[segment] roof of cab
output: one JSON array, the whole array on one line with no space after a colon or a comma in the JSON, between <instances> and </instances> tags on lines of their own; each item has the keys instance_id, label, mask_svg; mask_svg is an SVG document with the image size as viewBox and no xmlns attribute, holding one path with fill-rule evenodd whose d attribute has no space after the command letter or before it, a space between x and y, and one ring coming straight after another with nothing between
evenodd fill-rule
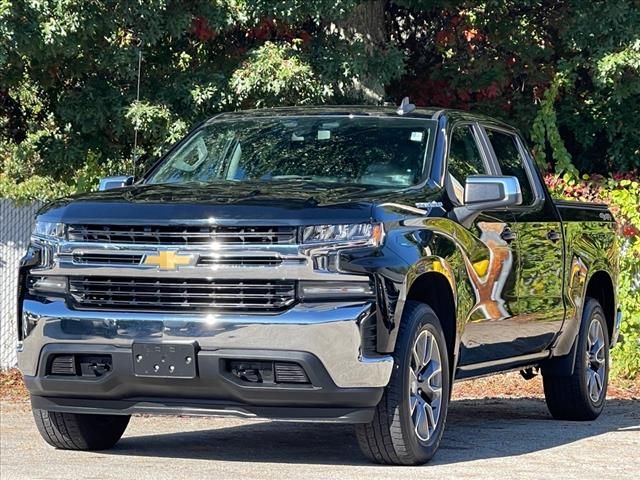
<instances>
[{"instance_id":1,"label":"roof of cab","mask_svg":"<svg viewBox=\"0 0 640 480\"><path fill-rule=\"evenodd\" d=\"M331 105L327 106L279 107L256 109L221 113L210 120L219 119L235 118L244 116L255 117L284 116L316 115L345 116L351 115L366 116L399 116L397 112L397 107L391 106L349 105ZM403 115L405 117L434 118L434 115L438 113L438 109L428 108L416 108L413 112Z\"/></svg>"},{"instance_id":2,"label":"roof of cab","mask_svg":"<svg viewBox=\"0 0 640 480\"><path fill-rule=\"evenodd\" d=\"M317 106L277 107L256 109L222 113L215 116L204 123L207 124L217 120L222 120L245 117L306 116L376 116L432 119L437 120L444 116L450 121L462 120L467 121L476 121L494 124L510 129L514 127L497 119L484 115L460 110L434 107L418 107L409 113L399 115L397 106L351 105L328 105L326 106Z\"/></svg>"}]
</instances>

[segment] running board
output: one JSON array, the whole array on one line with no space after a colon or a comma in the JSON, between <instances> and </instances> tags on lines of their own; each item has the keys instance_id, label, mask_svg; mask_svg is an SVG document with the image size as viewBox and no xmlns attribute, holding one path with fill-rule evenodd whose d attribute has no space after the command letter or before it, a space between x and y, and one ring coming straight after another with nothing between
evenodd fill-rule
<instances>
[{"instance_id":1,"label":"running board","mask_svg":"<svg viewBox=\"0 0 640 480\"><path fill-rule=\"evenodd\" d=\"M520 370L525 367L530 367L535 366L540 362L550 357L550 351L546 351L538 353L504 359L496 360L470 365L458 366L455 377L456 380L470 379L500 373L516 370Z\"/></svg>"}]
</instances>

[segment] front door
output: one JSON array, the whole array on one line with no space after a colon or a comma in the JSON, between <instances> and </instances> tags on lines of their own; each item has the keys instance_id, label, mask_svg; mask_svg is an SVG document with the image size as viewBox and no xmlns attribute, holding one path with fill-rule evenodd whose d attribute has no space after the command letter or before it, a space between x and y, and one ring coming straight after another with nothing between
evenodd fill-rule
<instances>
[{"instance_id":1,"label":"front door","mask_svg":"<svg viewBox=\"0 0 640 480\"><path fill-rule=\"evenodd\" d=\"M518 306L517 286L518 260L515 238L515 222L512 213L504 211L482 212L469 227L469 231L482 246L477 257L470 255L465 260L465 271L462 275L468 278L471 307L462 337L459 366L475 364L512 357L518 351L514 342L518 333L513 324ZM447 178L449 195L452 203L459 205L463 204L465 179L470 175L496 174L485 151L481 148L479 140L482 133L476 124L457 124L451 132L448 160Z\"/></svg>"}]
</instances>

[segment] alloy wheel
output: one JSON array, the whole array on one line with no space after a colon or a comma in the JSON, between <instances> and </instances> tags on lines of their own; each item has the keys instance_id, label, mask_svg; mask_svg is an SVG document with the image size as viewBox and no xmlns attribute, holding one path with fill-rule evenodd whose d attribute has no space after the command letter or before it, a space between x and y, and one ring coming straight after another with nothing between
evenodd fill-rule
<instances>
[{"instance_id":1,"label":"alloy wheel","mask_svg":"<svg viewBox=\"0 0 640 480\"><path fill-rule=\"evenodd\" d=\"M587 338L586 361L587 367L585 371L587 386L587 391L592 402L596 403L599 401L605 386L606 371L605 350L605 337L602 325L598 318L594 318L589 327Z\"/></svg>"},{"instance_id":2,"label":"alloy wheel","mask_svg":"<svg viewBox=\"0 0 640 480\"><path fill-rule=\"evenodd\" d=\"M416 436L422 442L428 442L437 427L441 412L442 396L442 359L440 349L433 334L427 330L422 330L418 335L413 346L409 377L409 400L411 416Z\"/></svg>"}]
</instances>

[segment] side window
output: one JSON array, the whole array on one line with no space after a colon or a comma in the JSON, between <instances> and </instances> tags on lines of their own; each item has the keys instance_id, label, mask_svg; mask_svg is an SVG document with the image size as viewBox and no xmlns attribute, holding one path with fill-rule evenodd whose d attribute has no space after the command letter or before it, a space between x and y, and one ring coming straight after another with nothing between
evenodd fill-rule
<instances>
[{"instance_id":1,"label":"side window","mask_svg":"<svg viewBox=\"0 0 640 480\"><path fill-rule=\"evenodd\" d=\"M466 125L455 128L451 137L450 144L448 162L448 172L456 199L462 205L464 196L464 186L466 178L471 175L486 174L486 169L479 149L470 125Z\"/></svg>"},{"instance_id":2,"label":"side window","mask_svg":"<svg viewBox=\"0 0 640 480\"><path fill-rule=\"evenodd\" d=\"M487 134L497 159L502 175L509 176L514 176L518 178L522 192L523 200L522 205L531 205L534 200L534 195L529 177L526 170L523 159L518 148L516 137L514 135L494 130L486 129Z\"/></svg>"}]
</instances>

